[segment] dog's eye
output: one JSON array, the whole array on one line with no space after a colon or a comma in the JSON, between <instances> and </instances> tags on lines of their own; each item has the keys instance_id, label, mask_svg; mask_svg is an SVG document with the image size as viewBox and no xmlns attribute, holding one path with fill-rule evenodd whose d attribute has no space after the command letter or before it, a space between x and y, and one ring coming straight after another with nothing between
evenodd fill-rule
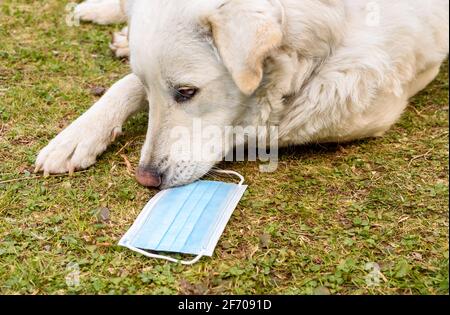
<instances>
[{"instance_id":1,"label":"dog's eye","mask_svg":"<svg viewBox=\"0 0 450 315\"><path fill-rule=\"evenodd\" d=\"M198 90L197 88L191 87L178 87L180 88L176 88L175 92L176 92L174 97L176 102L178 103L182 103L186 102L190 100L197 94Z\"/></svg>"}]
</instances>

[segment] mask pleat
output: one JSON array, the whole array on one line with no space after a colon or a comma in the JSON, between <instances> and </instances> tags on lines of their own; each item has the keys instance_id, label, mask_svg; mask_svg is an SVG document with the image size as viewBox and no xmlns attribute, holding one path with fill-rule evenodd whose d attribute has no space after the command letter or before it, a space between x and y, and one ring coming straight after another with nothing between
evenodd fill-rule
<instances>
[{"instance_id":1,"label":"mask pleat","mask_svg":"<svg viewBox=\"0 0 450 315\"><path fill-rule=\"evenodd\" d=\"M214 182L215 186L216 186L212 195L204 206L199 216L186 239L180 252L198 252L206 248L209 241L208 237L211 233L211 229L215 228L216 222L220 219L220 215L224 205L230 192L234 186L229 184L220 183Z\"/></svg>"},{"instance_id":2,"label":"mask pleat","mask_svg":"<svg viewBox=\"0 0 450 315\"><path fill-rule=\"evenodd\" d=\"M198 253L199 249L202 244L192 244L192 248L185 249L185 245L189 237L193 231L196 224L204 211L217 190L219 189L219 185L214 182L207 181L200 184L204 187L204 192L202 195L200 201L199 199L196 206L191 212L188 218L184 223L178 234L173 242L170 247L173 251L177 252L188 253ZM208 232L204 226L202 230L195 231L198 233L202 233L203 234Z\"/></svg>"},{"instance_id":3,"label":"mask pleat","mask_svg":"<svg viewBox=\"0 0 450 315\"><path fill-rule=\"evenodd\" d=\"M188 199L192 192L198 185L199 183L185 187L174 188L171 192L163 197L152 210L151 213L142 227L138 237L134 242L136 247L146 249L155 249L165 235L167 230L177 216L179 211ZM149 235L153 236L149 239Z\"/></svg>"},{"instance_id":4,"label":"mask pleat","mask_svg":"<svg viewBox=\"0 0 450 315\"><path fill-rule=\"evenodd\" d=\"M195 219L195 209L201 207L201 203L205 198L209 198L208 195L212 192L208 192L209 186L202 182L199 182L188 198L184 203L180 209L178 209L178 213L166 233L157 246L155 250L164 251L172 251L173 248L176 242L181 242L182 245L185 240L180 240L180 235L182 231L186 228L188 224L191 220Z\"/></svg>"}]
</instances>

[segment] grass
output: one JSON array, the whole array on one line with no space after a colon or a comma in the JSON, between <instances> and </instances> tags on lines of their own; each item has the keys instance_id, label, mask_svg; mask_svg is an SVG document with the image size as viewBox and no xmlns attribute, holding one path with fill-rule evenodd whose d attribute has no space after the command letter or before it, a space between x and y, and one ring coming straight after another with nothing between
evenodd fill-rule
<instances>
[{"instance_id":1,"label":"grass","mask_svg":"<svg viewBox=\"0 0 450 315\"><path fill-rule=\"evenodd\" d=\"M122 153L136 166L140 149L144 139L145 116L136 117L125 126L126 134L102 156L96 166L73 177L61 176L44 179L31 174L36 153L67 124L85 111L97 99L89 91L94 86L107 87L129 71L126 63L114 58L108 48L111 32L120 26L105 27L84 24L79 27L68 27L65 23L65 1L0 0L0 157L0 293L7 294L255 294L449 294L448 173L448 83L446 65L438 79L425 91L411 101L411 105L400 121L384 138L343 145L320 145L286 149L282 153L279 170L271 175L258 173L258 164L247 162L224 165L246 176L249 189L231 219L212 258L204 258L197 264L189 267L146 258L116 245L151 196L156 193L139 186L128 172ZM371 272L370 263L378 263L382 275L379 285L372 285L366 281ZM66 276L70 275L72 263L79 267L80 281L79 286L68 286ZM98 220L96 213L101 206L110 209L110 221Z\"/></svg>"}]
</instances>

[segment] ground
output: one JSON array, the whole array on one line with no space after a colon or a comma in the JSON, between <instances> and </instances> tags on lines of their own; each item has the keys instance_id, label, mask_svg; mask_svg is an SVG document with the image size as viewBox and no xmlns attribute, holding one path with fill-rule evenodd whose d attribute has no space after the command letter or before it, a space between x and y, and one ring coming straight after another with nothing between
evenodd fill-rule
<instances>
[{"instance_id":1,"label":"ground","mask_svg":"<svg viewBox=\"0 0 450 315\"><path fill-rule=\"evenodd\" d=\"M133 167L137 165L140 147L144 139L146 119L143 114L124 126L125 135L102 156L96 166L73 176L53 176L46 179L31 173L37 152L65 126L82 113L98 98L91 89L109 86L129 71L128 64L113 57L108 47L112 32L121 26L96 26L88 24L70 28L66 23L65 1L0 0L0 294L104 294L113 293L136 294L216 294L448 294L449 275L448 236L448 73L446 64L437 80L413 100L401 120L384 138L367 140L345 145L314 145L283 150L278 171L272 174L259 173L256 162L225 164L220 167L238 171L246 177L249 189L231 219L212 258L204 258L194 266L186 266L150 259L118 246L118 241L156 190L147 190L137 184L126 161ZM98 215L99 208L109 208L103 217Z\"/></svg>"}]
</instances>

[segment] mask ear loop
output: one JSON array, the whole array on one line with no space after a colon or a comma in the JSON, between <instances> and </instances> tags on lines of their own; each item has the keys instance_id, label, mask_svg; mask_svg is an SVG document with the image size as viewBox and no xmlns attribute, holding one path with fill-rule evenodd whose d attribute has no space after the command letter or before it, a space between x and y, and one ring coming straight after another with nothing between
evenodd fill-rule
<instances>
[{"instance_id":1,"label":"mask ear loop","mask_svg":"<svg viewBox=\"0 0 450 315\"><path fill-rule=\"evenodd\" d=\"M225 174L234 175L240 178L239 186L242 186L245 181L244 177L240 174L234 171L224 170L214 170L214 172Z\"/></svg>"},{"instance_id":2,"label":"mask ear loop","mask_svg":"<svg viewBox=\"0 0 450 315\"><path fill-rule=\"evenodd\" d=\"M145 256L150 258L163 259L172 262L176 263L180 263L183 265L192 265L199 261L203 256L203 253L198 254L196 257L189 261L184 260L180 260L167 256L163 255L153 254L138 248L130 246L127 246L128 248Z\"/></svg>"}]
</instances>

